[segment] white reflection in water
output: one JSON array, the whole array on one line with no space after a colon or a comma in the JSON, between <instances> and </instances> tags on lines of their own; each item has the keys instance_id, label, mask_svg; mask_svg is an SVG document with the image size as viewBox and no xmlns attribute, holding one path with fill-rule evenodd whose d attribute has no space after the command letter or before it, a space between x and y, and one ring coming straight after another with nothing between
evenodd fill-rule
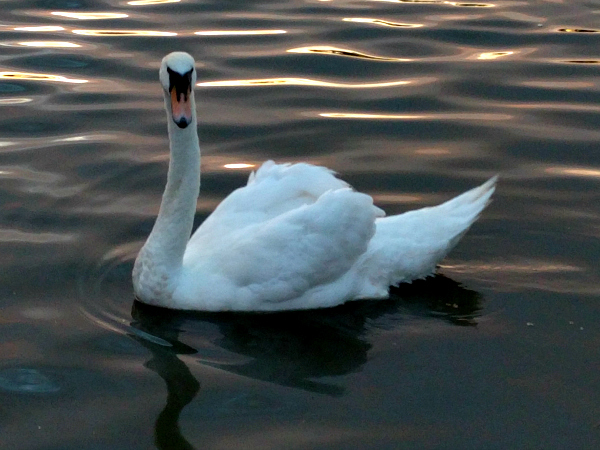
<instances>
[{"instance_id":1,"label":"white reflection in water","mask_svg":"<svg viewBox=\"0 0 600 450\"><path fill-rule=\"evenodd\" d=\"M288 32L284 30L272 29L274 30L222 30L206 31L202 31L194 32L195 35L208 36L232 36L255 35L263 35L284 34Z\"/></svg>"},{"instance_id":2,"label":"white reflection in water","mask_svg":"<svg viewBox=\"0 0 600 450\"><path fill-rule=\"evenodd\" d=\"M0 99L0 106L9 105L28 103L33 101L33 99L29 98L2 98L4 99ZM2 146L2 143L0 143L0 146Z\"/></svg>"},{"instance_id":3,"label":"white reflection in water","mask_svg":"<svg viewBox=\"0 0 600 450\"><path fill-rule=\"evenodd\" d=\"M62 41L25 41L23 42L19 42L18 45L29 47L36 47L57 48L72 48L81 47L81 45L74 43Z\"/></svg>"},{"instance_id":4,"label":"white reflection in water","mask_svg":"<svg viewBox=\"0 0 600 450\"><path fill-rule=\"evenodd\" d=\"M255 167L255 164L241 163L232 163L228 164L225 164L223 167L227 169L243 169Z\"/></svg>"},{"instance_id":5,"label":"white reflection in water","mask_svg":"<svg viewBox=\"0 0 600 450\"><path fill-rule=\"evenodd\" d=\"M304 78L267 78L263 79L229 80L206 82L197 83L197 86L204 87L246 86L286 85L294 85L315 86L337 88L355 89L368 88L377 88L404 85L412 83L414 81L405 80L371 83L337 83L317 80Z\"/></svg>"},{"instance_id":6,"label":"white reflection in water","mask_svg":"<svg viewBox=\"0 0 600 450\"><path fill-rule=\"evenodd\" d=\"M51 15L74 19L85 20L100 20L111 19L124 18L128 17L128 14L122 13L104 13L100 12L96 13L69 12L51 12Z\"/></svg>"},{"instance_id":7,"label":"white reflection in water","mask_svg":"<svg viewBox=\"0 0 600 450\"><path fill-rule=\"evenodd\" d=\"M335 113L319 113L320 117L350 119L377 120L455 120L478 121L503 121L512 119L513 116L508 114L488 113L438 113L416 114L379 114L357 113Z\"/></svg>"},{"instance_id":8,"label":"white reflection in water","mask_svg":"<svg viewBox=\"0 0 600 450\"><path fill-rule=\"evenodd\" d=\"M74 79L58 75L45 74L35 73L13 72L0 72L0 79L4 78L7 79L16 79L25 80L44 81L70 83L80 84L78 83L88 83L88 80Z\"/></svg>"},{"instance_id":9,"label":"white reflection in water","mask_svg":"<svg viewBox=\"0 0 600 450\"><path fill-rule=\"evenodd\" d=\"M492 60L507 56L509 56L515 54L515 52L513 51L504 51L500 52L496 51L498 52L485 52L478 55L477 59L482 60Z\"/></svg>"},{"instance_id":10,"label":"white reflection in water","mask_svg":"<svg viewBox=\"0 0 600 450\"><path fill-rule=\"evenodd\" d=\"M15 27L14 30L17 31L43 32L61 31L66 29L65 28L60 26L25 26L23 27Z\"/></svg>"},{"instance_id":11,"label":"white reflection in water","mask_svg":"<svg viewBox=\"0 0 600 450\"><path fill-rule=\"evenodd\" d=\"M73 30L72 32L75 34L90 36L118 36L122 37L127 36L160 36L162 37L175 36L178 34L174 32L167 32L147 30Z\"/></svg>"},{"instance_id":12,"label":"white reflection in water","mask_svg":"<svg viewBox=\"0 0 600 450\"><path fill-rule=\"evenodd\" d=\"M135 1L130 1L126 3L133 6L139 6L150 5L168 3L177 3L181 1L182 0L133 0Z\"/></svg>"}]
</instances>

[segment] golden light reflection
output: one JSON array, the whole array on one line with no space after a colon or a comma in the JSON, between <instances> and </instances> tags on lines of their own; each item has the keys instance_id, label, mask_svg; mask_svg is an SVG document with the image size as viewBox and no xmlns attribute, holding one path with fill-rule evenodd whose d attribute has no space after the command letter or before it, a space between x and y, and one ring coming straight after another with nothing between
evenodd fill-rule
<instances>
[{"instance_id":1,"label":"golden light reflection","mask_svg":"<svg viewBox=\"0 0 600 450\"><path fill-rule=\"evenodd\" d=\"M241 163L233 163L229 164L225 164L223 167L227 169L243 169L255 167L255 164Z\"/></svg>"},{"instance_id":2,"label":"golden light reflection","mask_svg":"<svg viewBox=\"0 0 600 450\"><path fill-rule=\"evenodd\" d=\"M22 46L33 47L38 47L59 48L70 48L81 47L81 45L69 42L59 41L26 41L17 43Z\"/></svg>"},{"instance_id":3,"label":"golden light reflection","mask_svg":"<svg viewBox=\"0 0 600 450\"><path fill-rule=\"evenodd\" d=\"M371 23L377 25L392 27L411 28L416 28L423 27L423 24L418 24L400 23L382 20L381 19L365 18L344 18L343 21L351 22L366 23Z\"/></svg>"},{"instance_id":4,"label":"golden light reflection","mask_svg":"<svg viewBox=\"0 0 600 450\"><path fill-rule=\"evenodd\" d=\"M272 78L268 79L229 80L197 83L197 86L203 87L207 86L214 87L237 86L254 86L277 85L297 85L314 86L351 89L387 87L410 84L412 81L395 81L375 83L365 83L349 84L337 83L301 78Z\"/></svg>"},{"instance_id":5,"label":"golden light reflection","mask_svg":"<svg viewBox=\"0 0 600 450\"><path fill-rule=\"evenodd\" d=\"M66 28L59 26L26 26L24 27L15 27L14 30L17 31L22 31L41 32L63 31Z\"/></svg>"},{"instance_id":6,"label":"golden light reflection","mask_svg":"<svg viewBox=\"0 0 600 450\"><path fill-rule=\"evenodd\" d=\"M72 83L87 83L89 80L73 79L62 76L46 74L31 73L13 72L0 72L0 79L20 79L24 80L45 81L55 82Z\"/></svg>"},{"instance_id":7,"label":"golden light reflection","mask_svg":"<svg viewBox=\"0 0 600 450\"><path fill-rule=\"evenodd\" d=\"M284 34L288 32L284 30L278 30L274 29L272 30L225 30L203 31L195 32L194 35L209 36L232 36L255 35L265 35Z\"/></svg>"},{"instance_id":8,"label":"golden light reflection","mask_svg":"<svg viewBox=\"0 0 600 450\"><path fill-rule=\"evenodd\" d=\"M357 113L319 113L319 116L329 118L356 119L371 120L375 119L384 120L445 120L492 121L510 120L512 116L507 114L485 113L451 113L417 114L379 114Z\"/></svg>"},{"instance_id":9,"label":"golden light reflection","mask_svg":"<svg viewBox=\"0 0 600 450\"><path fill-rule=\"evenodd\" d=\"M153 31L145 30L73 30L73 33L81 35L94 36L176 36L178 33L170 32Z\"/></svg>"},{"instance_id":10,"label":"golden light reflection","mask_svg":"<svg viewBox=\"0 0 600 450\"><path fill-rule=\"evenodd\" d=\"M591 60L567 60L563 62L578 64L600 64L600 60L593 60L589 59Z\"/></svg>"},{"instance_id":11,"label":"golden light reflection","mask_svg":"<svg viewBox=\"0 0 600 450\"><path fill-rule=\"evenodd\" d=\"M567 167L552 167L545 169L545 172L551 174L556 175L573 176L577 177L594 178L600 178L600 170L596 169Z\"/></svg>"},{"instance_id":12,"label":"golden light reflection","mask_svg":"<svg viewBox=\"0 0 600 450\"><path fill-rule=\"evenodd\" d=\"M113 19L124 18L128 17L128 14L122 13L103 13L99 12L95 13L69 12L51 12L51 15L58 16L75 19L84 20L94 20Z\"/></svg>"},{"instance_id":13,"label":"golden light reflection","mask_svg":"<svg viewBox=\"0 0 600 450\"><path fill-rule=\"evenodd\" d=\"M331 54L341 56L346 56L365 59L385 61L399 61L404 62L411 61L411 59L401 58L382 57L363 53L352 50L344 49L328 46L312 46L310 47L305 47L290 49L286 52L295 53L312 53Z\"/></svg>"},{"instance_id":14,"label":"golden light reflection","mask_svg":"<svg viewBox=\"0 0 600 450\"><path fill-rule=\"evenodd\" d=\"M491 60L496 59L502 57L511 55L515 53L514 51L506 51L502 52L489 52L481 53L477 58L477 59L482 60Z\"/></svg>"},{"instance_id":15,"label":"golden light reflection","mask_svg":"<svg viewBox=\"0 0 600 450\"><path fill-rule=\"evenodd\" d=\"M590 29L567 28L566 28L561 28L556 31L560 32L577 33L596 33L600 32L600 30Z\"/></svg>"},{"instance_id":16,"label":"golden light reflection","mask_svg":"<svg viewBox=\"0 0 600 450\"><path fill-rule=\"evenodd\" d=\"M133 1L129 1L127 4L134 6L152 5L157 4L172 3L176 3L182 1L180 0L137 0Z\"/></svg>"}]
</instances>

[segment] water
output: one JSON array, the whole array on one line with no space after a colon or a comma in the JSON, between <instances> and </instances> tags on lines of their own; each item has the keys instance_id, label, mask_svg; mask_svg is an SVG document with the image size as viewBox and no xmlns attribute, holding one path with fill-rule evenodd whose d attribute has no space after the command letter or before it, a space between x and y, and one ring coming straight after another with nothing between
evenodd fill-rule
<instances>
[{"instance_id":1,"label":"water","mask_svg":"<svg viewBox=\"0 0 600 450\"><path fill-rule=\"evenodd\" d=\"M599 323L600 187L599 1L486 1L482 2L410 1L150 1L8 0L0 4L0 430L0 447L9 449L370 448L598 448L600 437ZM310 162L329 166L391 214L438 203L500 172L501 180L493 203L443 265L437 278L393 291L390 301L356 303L326 311L262 315L176 313L134 303L129 277L133 259L154 223L165 179L168 158L165 118L157 72L161 58L172 50L189 51L199 63L199 113L204 179L196 222L200 223L226 194L244 183L251 168L225 168L229 164L255 165L266 159Z\"/></svg>"}]
</instances>

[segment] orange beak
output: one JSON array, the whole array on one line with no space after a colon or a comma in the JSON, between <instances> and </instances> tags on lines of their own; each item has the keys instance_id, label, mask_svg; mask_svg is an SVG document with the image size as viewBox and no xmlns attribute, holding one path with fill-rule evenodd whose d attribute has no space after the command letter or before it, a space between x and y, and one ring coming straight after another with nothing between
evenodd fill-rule
<instances>
[{"instance_id":1,"label":"orange beak","mask_svg":"<svg viewBox=\"0 0 600 450\"><path fill-rule=\"evenodd\" d=\"M191 87L187 89L187 92L176 92L179 90L174 87L171 90L171 108L173 121L180 128L185 128L192 122L191 95Z\"/></svg>"}]
</instances>

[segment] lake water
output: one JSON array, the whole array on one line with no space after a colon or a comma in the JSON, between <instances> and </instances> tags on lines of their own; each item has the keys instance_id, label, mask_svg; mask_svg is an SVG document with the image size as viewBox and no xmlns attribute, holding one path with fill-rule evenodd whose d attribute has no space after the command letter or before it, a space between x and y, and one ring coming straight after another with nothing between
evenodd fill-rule
<instances>
[{"instance_id":1,"label":"lake water","mask_svg":"<svg viewBox=\"0 0 600 450\"><path fill-rule=\"evenodd\" d=\"M600 448L600 127L600 1L533 1L352 0L348 1L4 0L0 4L0 443L2 449L201 449ZM442 202L500 172L501 178L493 203L431 279L393 290L389 301L355 303L329 310L267 315L177 313L135 304L130 279L132 264L157 215L168 164L166 123L157 71L162 57L172 50L189 51L198 61L199 128L203 155L203 180L197 224L263 160L304 161L329 166L391 214Z\"/></svg>"}]
</instances>

